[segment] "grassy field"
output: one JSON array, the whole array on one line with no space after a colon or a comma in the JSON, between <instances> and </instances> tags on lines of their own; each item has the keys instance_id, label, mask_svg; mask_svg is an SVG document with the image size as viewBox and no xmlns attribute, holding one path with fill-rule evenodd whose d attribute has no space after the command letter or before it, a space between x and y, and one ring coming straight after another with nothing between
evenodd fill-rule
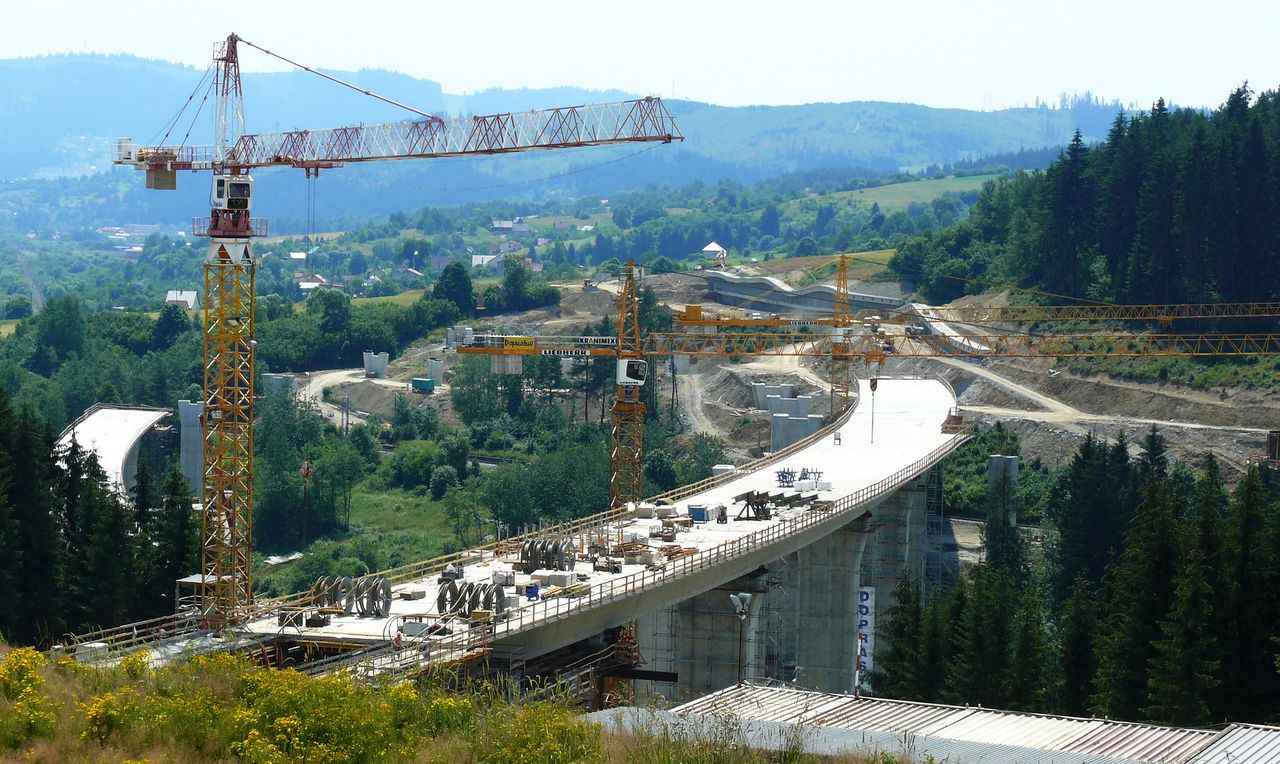
<instances>
[{"instance_id":1,"label":"grassy field","mask_svg":"<svg viewBox=\"0 0 1280 764\"><path fill-rule=\"evenodd\" d=\"M889 185L847 192L842 192L838 195L867 204L878 203L885 211L905 209L913 202L925 203L948 192L959 192L980 190L984 183L997 177L995 174L986 176L954 177L936 180L927 180Z\"/></svg>"},{"instance_id":2,"label":"grassy field","mask_svg":"<svg viewBox=\"0 0 1280 764\"><path fill-rule=\"evenodd\" d=\"M352 302L356 305L368 305L382 303L388 303L403 307L411 305L419 299L423 294L425 290L409 290L398 294L389 296L375 297L353 298Z\"/></svg>"},{"instance_id":3,"label":"grassy field","mask_svg":"<svg viewBox=\"0 0 1280 764\"><path fill-rule=\"evenodd\" d=\"M842 207L854 206L869 207L873 204L879 204L881 210L887 214L906 209L913 202L927 203L947 192L977 191L988 181L999 177L993 174L967 177L951 177L942 179L914 181L858 190L837 192L821 196L816 195L788 202L787 212L794 215L804 204L812 204L816 201L823 203L832 203Z\"/></svg>"},{"instance_id":4,"label":"grassy field","mask_svg":"<svg viewBox=\"0 0 1280 764\"><path fill-rule=\"evenodd\" d=\"M0 320L0 337L6 337L14 333L19 320L15 319L10 319L8 320Z\"/></svg>"},{"instance_id":5,"label":"grassy field","mask_svg":"<svg viewBox=\"0 0 1280 764\"><path fill-rule=\"evenodd\" d=\"M319 574L338 572L345 575L361 575L439 556L457 548L443 505L423 495L397 489L382 491L361 485L352 492L351 532L314 542L304 550L304 558L276 565L266 565L259 560L255 565L255 590L263 594L282 594L308 588Z\"/></svg>"}]
</instances>

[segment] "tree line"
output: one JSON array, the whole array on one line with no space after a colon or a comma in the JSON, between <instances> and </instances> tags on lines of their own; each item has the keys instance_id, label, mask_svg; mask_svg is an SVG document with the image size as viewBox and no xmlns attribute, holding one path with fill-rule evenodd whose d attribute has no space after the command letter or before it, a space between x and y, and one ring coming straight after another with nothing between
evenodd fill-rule
<instances>
[{"instance_id":1,"label":"tree line","mask_svg":"<svg viewBox=\"0 0 1280 764\"><path fill-rule=\"evenodd\" d=\"M1280 718L1280 590L1280 503L1260 467L1252 466L1229 492L1217 462L1207 455L1197 472L1169 462L1161 436L1153 428L1141 445L1141 455L1133 459L1124 437L1111 443L1089 436L1074 455L1049 504L1042 549L1035 548L1006 521L1018 501L1014 492L997 490L987 497L986 559L948 593L921 601L920 582L906 575L894 594L872 683L876 694L901 698L1192 726L1224 722L1273 722Z\"/></svg>"},{"instance_id":2,"label":"tree line","mask_svg":"<svg viewBox=\"0 0 1280 764\"><path fill-rule=\"evenodd\" d=\"M917 278L927 299L940 302L986 288L985 281L1007 282L1068 296L1127 303L1161 303L1270 300L1280 295L1280 239L1276 235L1280 172L1280 93L1269 91L1255 95L1242 85L1216 110L1169 109L1161 99L1147 112L1117 115L1104 142L1090 148L1079 133L1048 169L988 182L966 221L905 243L890 265L902 274Z\"/></svg>"},{"instance_id":3,"label":"tree line","mask_svg":"<svg viewBox=\"0 0 1280 764\"><path fill-rule=\"evenodd\" d=\"M58 448L48 428L29 407L17 411L0 388L0 634L8 643L47 646L68 631L77 632L175 612L175 579L197 571L197 524L188 487L176 465L161 476L153 476L140 464L136 485L128 498L117 493L91 453L73 441L67 448Z\"/></svg>"}]
</instances>

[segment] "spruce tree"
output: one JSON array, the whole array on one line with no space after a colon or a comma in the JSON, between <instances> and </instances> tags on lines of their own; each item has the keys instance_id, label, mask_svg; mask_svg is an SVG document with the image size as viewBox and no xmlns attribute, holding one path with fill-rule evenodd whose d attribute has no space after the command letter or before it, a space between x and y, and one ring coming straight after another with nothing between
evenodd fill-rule
<instances>
[{"instance_id":1,"label":"spruce tree","mask_svg":"<svg viewBox=\"0 0 1280 764\"><path fill-rule=\"evenodd\" d=\"M34 414L27 408L18 419L13 451L12 473L24 477L11 482L10 496L17 528L17 543L22 552L18 562L18 574L21 615L12 636L20 644L45 646L65 630L65 615L63 609L63 574L66 549L59 531L54 500L54 481L57 470L51 446Z\"/></svg>"},{"instance_id":2,"label":"spruce tree","mask_svg":"<svg viewBox=\"0 0 1280 764\"><path fill-rule=\"evenodd\" d=\"M1153 653L1153 643L1161 637L1158 622L1169 612L1173 598L1172 582L1176 573L1176 559L1179 552L1175 517L1162 481L1154 476L1147 481L1146 496L1130 524L1121 555L1109 572L1107 614L1099 646L1098 672L1091 704L1097 714L1119 719L1137 719L1147 700L1147 664Z\"/></svg>"},{"instance_id":3,"label":"spruce tree","mask_svg":"<svg viewBox=\"0 0 1280 764\"><path fill-rule=\"evenodd\" d=\"M150 537L152 553L149 569L150 577L147 588L149 593L150 615L156 616L174 612L176 608L173 595L176 580L197 571L199 564L197 531L189 488L177 464L170 468L165 478L162 503Z\"/></svg>"},{"instance_id":4,"label":"spruce tree","mask_svg":"<svg viewBox=\"0 0 1280 764\"><path fill-rule=\"evenodd\" d=\"M886 608L886 623L877 636L877 651L875 668L869 682L877 694L897 699L912 700L922 699L919 676L922 629L922 615L919 583L905 571L892 593L893 604Z\"/></svg>"},{"instance_id":5,"label":"spruce tree","mask_svg":"<svg viewBox=\"0 0 1280 764\"><path fill-rule=\"evenodd\" d=\"M1153 475L1163 478L1167 476L1168 465L1167 448L1164 437L1160 433L1155 424L1152 424L1144 438L1142 444L1143 453L1140 462L1139 474L1145 480Z\"/></svg>"},{"instance_id":6,"label":"spruce tree","mask_svg":"<svg viewBox=\"0 0 1280 764\"><path fill-rule=\"evenodd\" d=\"M1060 676L1056 712L1080 717L1088 712L1090 692L1096 672L1095 645L1097 634L1097 602L1087 577L1082 570L1078 576L1063 607L1058 626L1059 644L1057 672Z\"/></svg>"},{"instance_id":7,"label":"spruce tree","mask_svg":"<svg viewBox=\"0 0 1280 764\"><path fill-rule=\"evenodd\" d=\"M85 516L89 518L84 538L83 576L79 586L86 626L94 627L109 627L125 623L132 613L137 583L134 568L137 557L135 537L131 534L132 514L111 488L96 460L91 459L85 474L86 484L80 502L86 509Z\"/></svg>"},{"instance_id":8,"label":"spruce tree","mask_svg":"<svg viewBox=\"0 0 1280 764\"><path fill-rule=\"evenodd\" d=\"M943 619L944 602L937 596L930 596L924 612L918 664L918 686L920 699L929 702L942 702L946 683L948 655L947 632Z\"/></svg>"},{"instance_id":9,"label":"spruce tree","mask_svg":"<svg viewBox=\"0 0 1280 764\"><path fill-rule=\"evenodd\" d=\"M1006 476L1002 474L994 491L987 491L985 521L982 530L982 537L986 564L1015 575L1023 573L1025 566L1025 553L1016 526L1012 521L1017 514L1014 505L1014 488Z\"/></svg>"},{"instance_id":10,"label":"spruce tree","mask_svg":"<svg viewBox=\"0 0 1280 764\"><path fill-rule=\"evenodd\" d=\"M1221 662L1211 657L1217 652L1209 627L1213 616L1211 604L1212 594L1206 579L1205 561L1199 549L1192 547L1178 579L1174 602L1167 618L1160 623L1162 638L1153 643L1154 653L1148 661L1148 702L1143 710L1147 717L1158 723L1180 726L1203 726L1211 722L1209 696L1218 684L1217 673Z\"/></svg>"},{"instance_id":11,"label":"spruce tree","mask_svg":"<svg viewBox=\"0 0 1280 764\"><path fill-rule=\"evenodd\" d=\"M1010 669L1006 678L1005 695L1009 708L1027 711L1043 711L1045 701L1048 696L1050 672L1048 637L1046 630L1044 612L1034 586L1023 586L1020 604L1014 622L1011 646Z\"/></svg>"},{"instance_id":12,"label":"spruce tree","mask_svg":"<svg viewBox=\"0 0 1280 764\"><path fill-rule=\"evenodd\" d=\"M1009 572L983 564L974 572L959 623L959 632L953 635L956 639L948 673L948 695L954 702L999 707L1006 705L1009 668L1008 646L1012 632L1013 613L1017 610L1012 578Z\"/></svg>"},{"instance_id":13,"label":"spruce tree","mask_svg":"<svg viewBox=\"0 0 1280 764\"><path fill-rule=\"evenodd\" d=\"M154 492L149 472L144 461L140 461L135 474L135 486L130 490L134 513L134 523L138 533L145 533L149 526L152 512L155 508L156 504Z\"/></svg>"},{"instance_id":14,"label":"spruce tree","mask_svg":"<svg viewBox=\"0 0 1280 764\"><path fill-rule=\"evenodd\" d=\"M1276 623L1276 601L1274 569L1276 554L1269 546L1264 514L1268 500L1258 467L1249 469L1234 493L1226 526L1225 570L1228 607L1224 614L1224 678L1223 695L1227 702L1225 710L1230 721L1263 721L1274 713L1273 696L1276 686L1270 639L1271 629Z\"/></svg>"},{"instance_id":15,"label":"spruce tree","mask_svg":"<svg viewBox=\"0 0 1280 764\"><path fill-rule=\"evenodd\" d=\"M15 641L20 609L20 598L21 552L19 528L15 519L15 508L12 501L14 478L12 470L13 458L6 448L0 445L0 636L9 641ZM0 416L0 426L7 427L13 423L5 402L0 400L0 406L6 410ZM7 441L10 435L7 431L3 437Z\"/></svg>"}]
</instances>

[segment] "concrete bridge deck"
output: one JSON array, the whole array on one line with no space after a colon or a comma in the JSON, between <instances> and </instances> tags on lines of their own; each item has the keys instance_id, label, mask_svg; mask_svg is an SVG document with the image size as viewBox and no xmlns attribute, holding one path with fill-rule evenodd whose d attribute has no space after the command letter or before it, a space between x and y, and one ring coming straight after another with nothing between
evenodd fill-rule
<instances>
[{"instance_id":1,"label":"concrete bridge deck","mask_svg":"<svg viewBox=\"0 0 1280 764\"><path fill-rule=\"evenodd\" d=\"M872 506L940 461L964 439L963 435L941 433L941 424L957 403L946 383L931 379L881 379L875 396L865 393L859 406L835 426L764 468L737 475L679 499L676 511L685 516L691 504L711 507L711 521L678 533L674 544L648 538L650 529L662 521L617 513L578 526L584 529L576 541L584 548L587 536L607 536L615 543L632 539L680 550L677 555L652 564L624 564L619 572L592 571L590 562L579 562L572 573L573 595L521 601L478 629L459 617L415 638L405 639L402 650L370 652L362 666L375 673L401 673L439 662L452 662L487 653L515 660L545 654L732 580L811 543L865 515ZM281 625L275 616L249 622L244 629L256 638L286 637L296 641L351 648L385 646L407 621L438 621L439 570L395 584L389 616L373 617L334 613L324 626ZM519 545L509 544L460 556L462 582L490 583L496 573L515 578L507 593L522 593L531 576L518 571ZM742 505L733 499L749 491L815 496L819 503L777 510L769 520L737 519ZM821 472L821 489L779 488L776 471L785 468ZM714 507L726 505L730 521L716 524ZM413 589L426 595L419 599L400 599L399 593Z\"/></svg>"}]
</instances>

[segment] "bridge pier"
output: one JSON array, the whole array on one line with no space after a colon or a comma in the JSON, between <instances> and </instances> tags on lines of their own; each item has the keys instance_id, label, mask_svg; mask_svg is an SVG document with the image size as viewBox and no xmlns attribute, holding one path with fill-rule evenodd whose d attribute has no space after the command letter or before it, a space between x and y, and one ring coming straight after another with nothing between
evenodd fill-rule
<instances>
[{"instance_id":1,"label":"bridge pier","mask_svg":"<svg viewBox=\"0 0 1280 764\"><path fill-rule=\"evenodd\" d=\"M865 515L797 551L762 566L723 585L643 615L637 622L637 638L646 669L674 672L680 677L677 683L636 682L638 697L661 695L673 700L700 696L737 683L740 659L746 680L776 679L815 689L840 692L851 691L853 683L859 573L867 537L867 519ZM728 596L741 592L753 594L748 615L739 640L739 619Z\"/></svg>"},{"instance_id":2,"label":"bridge pier","mask_svg":"<svg viewBox=\"0 0 1280 764\"><path fill-rule=\"evenodd\" d=\"M926 472L897 490L872 510L868 548L862 558L861 573L861 585L875 589L875 624L882 630L887 621L887 610L894 604L893 591L906 572L923 586L924 581L927 522L928 473Z\"/></svg>"}]
</instances>

